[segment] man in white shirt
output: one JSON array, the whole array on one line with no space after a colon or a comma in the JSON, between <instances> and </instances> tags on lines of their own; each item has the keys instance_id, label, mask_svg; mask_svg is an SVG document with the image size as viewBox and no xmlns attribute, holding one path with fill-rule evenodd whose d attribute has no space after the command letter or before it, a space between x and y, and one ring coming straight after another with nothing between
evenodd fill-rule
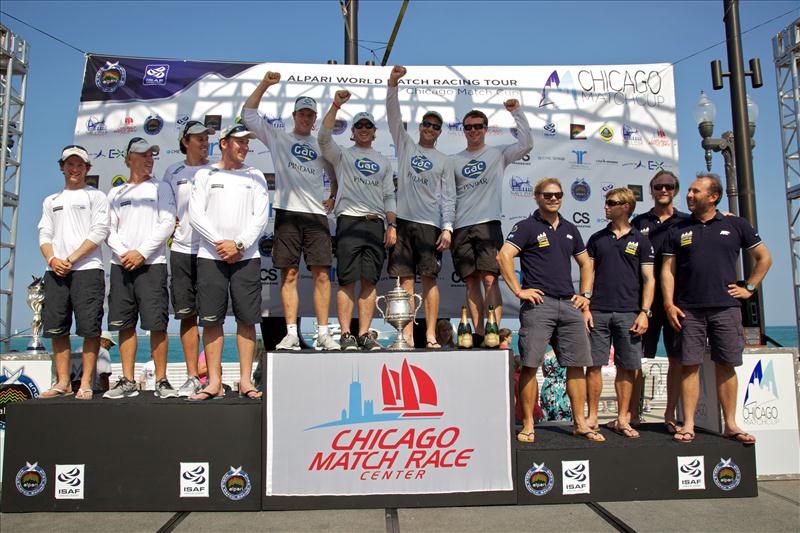
<instances>
[{"instance_id":1,"label":"man in white shirt","mask_svg":"<svg viewBox=\"0 0 800 533\"><path fill-rule=\"evenodd\" d=\"M44 284L43 329L45 337L52 339L57 378L57 382L39 397L50 398L71 394L70 369L71 346L69 336L74 312L76 323L76 334L84 338L83 353L83 367L77 399L92 399L92 371L95 367L101 333L105 287L102 252L99 245L109 233L109 205L104 194L93 187L86 185L86 176L91 166L88 153L83 147L72 145L64 148L58 162L65 179L65 188L60 192L49 196L43 201L42 216L38 226L40 249L47 263Z\"/></svg>"},{"instance_id":2,"label":"man in white shirt","mask_svg":"<svg viewBox=\"0 0 800 533\"><path fill-rule=\"evenodd\" d=\"M256 340L255 325L261 321L261 273L258 241L267 223L269 210L269 193L263 172L244 164L249 148L249 140L256 136L243 125L234 123L220 133L220 148L222 155L220 162L197 171L193 185L189 209L191 226L200 236L197 264L198 279L202 280L203 288L198 294L198 309L208 370L208 383L205 388L190 397L191 400L207 400L223 396L221 356L224 342L223 329L229 292L237 325L237 343L240 360L240 397L258 399L263 395L252 383L252 368Z\"/></svg>"},{"instance_id":3,"label":"man in white shirt","mask_svg":"<svg viewBox=\"0 0 800 533\"><path fill-rule=\"evenodd\" d=\"M456 185L456 210L452 248L452 256L455 272L466 282L466 297L479 345L484 334L484 321L487 306L494 306L497 322L501 320L502 302L498 282L499 268L496 257L504 242L501 226L501 192L505 167L532 151L533 143L529 125L518 100L511 99L504 102L505 109L511 113L515 121L518 140L515 144L494 147L485 145L485 137L489 126L488 117L479 110L469 111L462 120L467 146L465 150L452 156Z\"/></svg>"},{"instance_id":4,"label":"man in white shirt","mask_svg":"<svg viewBox=\"0 0 800 533\"><path fill-rule=\"evenodd\" d=\"M435 149L435 144L441 133L443 122L441 115L434 111L427 111L423 116L419 128L419 142L415 143L403 126L398 95L398 80L407 74L404 66L395 66L389 77L387 95L387 117L392 138L397 148L398 169L397 176L397 241L389 254L388 274L393 277L400 277L402 287L411 295L414 291L415 274L419 274L422 281L426 328L427 348L441 348L436 339L436 324L438 316L439 298L437 279L441 266L442 252L450 246L455 210L455 182L450 158ZM408 324L403 332L407 342L413 347L412 324Z\"/></svg>"},{"instance_id":5,"label":"man in white shirt","mask_svg":"<svg viewBox=\"0 0 800 533\"><path fill-rule=\"evenodd\" d=\"M280 82L280 73L268 72L245 103L242 114L242 121L270 151L275 169L275 195L273 205L275 216L274 242L272 252L272 265L281 270L281 296L287 330L285 338L275 347L279 350L300 350L298 330L298 297L297 284L301 249L314 280L314 305L317 322L317 335L315 346L316 350L339 350L340 346L329 333L328 320L331 288L329 274L332 261L331 240L327 215L332 209L336 191L336 182L332 167L321 157L318 142L311 133L317 118L316 102L307 96L296 99L293 113L294 127L291 133L276 127L261 118L257 111L260 101L269 87Z\"/></svg>"},{"instance_id":6,"label":"man in white shirt","mask_svg":"<svg viewBox=\"0 0 800 533\"><path fill-rule=\"evenodd\" d=\"M167 334L168 306L166 243L174 228L176 215L174 195L168 185L152 176L154 157L160 152L160 148L139 137L134 137L128 143L125 162L131 172L128 182L109 190L111 228L106 242L112 251L109 300L108 329L119 332L119 344L123 375L112 389L104 394L104 398L118 399L137 395L134 373L137 345L136 324L139 317L141 328L150 332L151 355L156 367L156 396L162 398L174 397L178 394L166 378L168 342Z\"/></svg>"},{"instance_id":7,"label":"man in white shirt","mask_svg":"<svg viewBox=\"0 0 800 533\"><path fill-rule=\"evenodd\" d=\"M368 333L375 308L376 284L380 277L385 257L385 250L394 246L396 239L396 203L392 167L386 157L372 148L376 130L374 117L369 112L361 112L354 115L351 131L355 144L347 149L341 149L333 139L332 132L336 119L337 110L350 99L350 91L340 90L335 93L334 100L323 121L319 142L323 155L334 167L339 182L335 208L337 219L336 254L339 287L337 291L337 308L341 331L340 346L346 350L380 350L381 346ZM361 285L358 301L359 324L358 339L349 331L356 301L355 283L359 281Z\"/></svg>"},{"instance_id":8,"label":"man in white shirt","mask_svg":"<svg viewBox=\"0 0 800 533\"><path fill-rule=\"evenodd\" d=\"M199 238L193 231L190 224L188 209L192 183L196 172L208 163L209 136L215 134L215 130L196 120L191 120L184 125L179 143L179 149L187 158L183 161L171 165L164 174L163 180L171 189L175 198L177 218L170 248L169 260L170 272L170 293L175 319L180 320L180 334L187 370L187 380L178 390L179 397L187 397L198 392L202 387L199 377L198 364L198 347L199 341L196 304L197 296L197 256L199 245Z\"/></svg>"}]
</instances>

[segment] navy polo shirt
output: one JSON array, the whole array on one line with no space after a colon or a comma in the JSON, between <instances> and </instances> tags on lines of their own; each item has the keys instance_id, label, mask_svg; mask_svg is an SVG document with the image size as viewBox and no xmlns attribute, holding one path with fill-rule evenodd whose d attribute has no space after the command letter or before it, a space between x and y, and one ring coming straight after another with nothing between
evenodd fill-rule
<instances>
[{"instance_id":1,"label":"navy polo shirt","mask_svg":"<svg viewBox=\"0 0 800 533\"><path fill-rule=\"evenodd\" d=\"M609 224L606 228L592 235L587 244L587 251L593 260L594 272L594 280L591 304L592 310L611 312L635 312L641 308L641 265L654 263L654 252L649 240L634 228L618 239Z\"/></svg>"},{"instance_id":2,"label":"navy polo shirt","mask_svg":"<svg viewBox=\"0 0 800 533\"><path fill-rule=\"evenodd\" d=\"M728 294L728 285L736 283L736 264L740 249L751 249L762 242L757 232L744 218L733 216L724 216L717 211L713 218L704 223L693 216L673 226L670 230L662 250L664 256L674 256L676 263L675 296L675 305L688 308L711 307L729 307L740 306L741 302Z\"/></svg>"},{"instance_id":3,"label":"navy polo shirt","mask_svg":"<svg viewBox=\"0 0 800 533\"><path fill-rule=\"evenodd\" d=\"M584 253L586 249L577 227L566 220L559 214L559 223L555 229L541 217L537 209L531 216L515 225L506 238L506 242L518 248L523 278L522 289L535 288L554 298L569 298L576 293L571 278L571 257Z\"/></svg>"}]
</instances>

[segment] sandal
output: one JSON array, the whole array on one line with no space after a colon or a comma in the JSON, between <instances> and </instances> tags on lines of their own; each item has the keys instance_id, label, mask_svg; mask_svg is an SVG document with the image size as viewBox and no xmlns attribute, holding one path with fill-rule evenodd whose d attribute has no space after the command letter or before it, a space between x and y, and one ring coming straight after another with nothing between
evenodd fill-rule
<instances>
[{"instance_id":1,"label":"sandal","mask_svg":"<svg viewBox=\"0 0 800 533\"><path fill-rule=\"evenodd\" d=\"M525 443L534 443L535 439L535 431L529 432L521 432L517 434L517 438L518 442Z\"/></svg>"},{"instance_id":2,"label":"sandal","mask_svg":"<svg viewBox=\"0 0 800 533\"><path fill-rule=\"evenodd\" d=\"M591 430L582 432L575 430L573 432L573 436L577 437L593 442L605 442L605 438L602 434L597 431Z\"/></svg>"},{"instance_id":3,"label":"sandal","mask_svg":"<svg viewBox=\"0 0 800 533\"><path fill-rule=\"evenodd\" d=\"M91 389L81 389L83 388L79 389L75 396L76 399L81 400L91 400L93 397L93 390Z\"/></svg>"},{"instance_id":4,"label":"sandal","mask_svg":"<svg viewBox=\"0 0 800 533\"><path fill-rule=\"evenodd\" d=\"M254 388L247 391L239 393L239 397L244 399L259 400L263 397L263 393L258 391Z\"/></svg>"},{"instance_id":5,"label":"sandal","mask_svg":"<svg viewBox=\"0 0 800 533\"><path fill-rule=\"evenodd\" d=\"M70 390L66 390L55 387L51 387L50 389L37 396L42 399L51 399L53 398L69 396L74 393Z\"/></svg>"},{"instance_id":6,"label":"sandal","mask_svg":"<svg viewBox=\"0 0 800 533\"><path fill-rule=\"evenodd\" d=\"M606 428L623 437L630 439L636 439L640 438L640 434L632 427L626 427L619 425L618 420L612 420L606 424Z\"/></svg>"},{"instance_id":7,"label":"sandal","mask_svg":"<svg viewBox=\"0 0 800 533\"><path fill-rule=\"evenodd\" d=\"M201 390L195 394L186 398L190 401L204 401L223 398L223 397L205 390Z\"/></svg>"},{"instance_id":8,"label":"sandal","mask_svg":"<svg viewBox=\"0 0 800 533\"><path fill-rule=\"evenodd\" d=\"M673 436L673 440L677 442L686 443L692 443L695 439L695 435L693 432L681 431L677 431ZM676 438L679 437L681 438Z\"/></svg>"},{"instance_id":9,"label":"sandal","mask_svg":"<svg viewBox=\"0 0 800 533\"><path fill-rule=\"evenodd\" d=\"M442 348L440 344L436 341L432 341L427 341L426 348L429 349L440 349Z\"/></svg>"},{"instance_id":10,"label":"sandal","mask_svg":"<svg viewBox=\"0 0 800 533\"><path fill-rule=\"evenodd\" d=\"M756 438L752 435L746 432L737 432L732 434L726 435L722 435L726 438L740 443L747 444L753 444L756 442Z\"/></svg>"}]
</instances>

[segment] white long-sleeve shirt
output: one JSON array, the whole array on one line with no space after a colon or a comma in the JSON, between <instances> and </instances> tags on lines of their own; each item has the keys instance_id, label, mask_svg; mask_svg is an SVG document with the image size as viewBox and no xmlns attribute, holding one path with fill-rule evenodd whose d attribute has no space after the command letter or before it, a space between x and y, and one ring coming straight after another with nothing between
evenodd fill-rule
<instances>
[{"instance_id":1,"label":"white long-sleeve shirt","mask_svg":"<svg viewBox=\"0 0 800 533\"><path fill-rule=\"evenodd\" d=\"M415 142L403 127L398 96L398 88L389 86L387 93L387 118L391 135L397 148L398 167L397 200L397 216L402 219L431 225L452 231L455 213L455 182L450 157L433 148L424 148Z\"/></svg>"},{"instance_id":2,"label":"white long-sleeve shirt","mask_svg":"<svg viewBox=\"0 0 800 533\"><path fill-rule=\"evenodd\" d=\"M511 113L516 123L518 142L510 145L492 146L484 146L481 150L473 152L465 150L452 156L456 187L456 203L455 228L460 228L494 220L500 220L502 211L501 200L501 191L505 167L529 153L533 146L533 140L528 122L521 107Z\"/></svg>"},{"instance_id":3,"label":"white long-sleeve shirt","mask_svg":"<svg viewBox=\"0 0 800 533\"><path fill-rule=\"evenodd\" d=\"M373 148L363 149L355 146L342 150L332 138L332 131L322 126L319 135L319 144L324 158L333 165L337 178L338 189L334 215L365 216L371 213L385 219L387 212L396 212L396 202L392 167L387 158Z\"/></svg>"},{"instance_id":4,"label":"white long-sleeve shirt","mask_svg":"<svg viewBox=\"0 0 800 533\"><path fill-rule=\"evenodd\" d=\"M52 244L54 256L64 260L87 240L89 240L99 246L73 264L72 270L103 269L103 257L100 245L109 233L109 205L105 194L90 186L75 190L63 190L47 197L43 202L42 215L38 225L39 235L39 245ZM47 270L51 270L48 264Z\"/></svg>"},{"instance_id":5,"label":"white long-sleeve shirt","mask_svg":"<svg viewBox=\"0 0 800 533\"><path fill-rule=\"evenodd\" d=\"M171 165L165 172L163 180L171 188L176 204L176 214L178 225L174 232L170 250L186 254L197 254L199 247L199 238L192 229L189 219L189 204L192 182L197 171L206 165L190 166L185 161Z\"/></svg>"},{"instance_id":6,"label":"white long-sleeve shirt","mask_svg":"<svg viewBox=\"0 0 800 533\"><path fill-rule=\"evenodd\" d=\"M334 179L332 166L322 156L317 139L312 135L304 136L272 126L260 117L257 110L245 108L242 112L242 119L246 127L268 148L271 153L275 171L275 187L273 207L289 211L325 215L325 210L321 203L330 196L330 181Z\"/></svg>"},{"instance_id":7,"label":"white long-sleeve shirt","mask_svg":"<svg viewBox=\"0 0 800 533\"><path fill-rule=\"evenodd\" d=\"M137 184L129 183L113 188L108 193L111 226L107 242L112 251L112 264L121 264L121 256L128 251L137 250L145 259L145 265L166 263L165 243L174 230L176 214L175 200L171 190L167 184L153 177L146 180Z\"/></svg>"},{"instance_id":8,"label":"white long-sleeve shirt","mask_svg":"<svg viewBox=\"0 0 800 533\"><path fill-rule=\"evenodd\" d=\"M199 170L195 175L189 207L191 225L201 238L197 258L222 260L216 251L215 243L222 240L242 241L244 248L240 261L259 257L258 241L267 223L269 212L269 194L265 177L260 170L246 166L236 170L222 170L217 164Z\"/></svg>"}]
</instances>

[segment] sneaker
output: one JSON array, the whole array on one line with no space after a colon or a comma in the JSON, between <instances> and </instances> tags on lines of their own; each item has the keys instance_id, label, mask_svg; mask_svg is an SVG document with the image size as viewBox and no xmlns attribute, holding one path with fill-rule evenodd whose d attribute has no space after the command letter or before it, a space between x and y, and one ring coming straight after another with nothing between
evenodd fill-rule
<instances>
[{"instance_id":1,"label":"sneaker","mask_svg":"<svg viewBox=\"0 0 800 533\"><path fill-rule=\"evenodd\" d=\"M121 375L114 387L104 393L103 398L116 399L134 397L138 395L138 390L135 382L129 380L122 376Z\"/></svg>"},{"instance_id":2,"label":"sneaker","mask_svg":"<svg viewBox=\"0 0 800 533\"><path fill-rule=\"evenodd\" d=\"M188 397L199 392L202 388L202 383L197 377L193 376L189 376L182 386L178 389L178 397Z\"/></svg>"},{"instance_id":3,"label":"sneaker","mask_svg":"<svg viewBox=\"0 0 800 533\"><path fill-rule=\"evenodd\" d=\"M333 337L329 334L319 334L315 342L314 347L315 350L323 350L328 351L337 350L341 350L340 344L335 341Z\"/></svg>"},{"instance_id":4,"label":"sneaker","mask_svg":"<svg viewBox=\"0 0 800 533\"><path fill-rule=\"evenodd\" d=\"M384 349L378 342L369 335L369 333L366 333L358 337L358 344L361 349L365 351L376 351Z\"/></svg>"},{"instance_id":5,"label":"sneaker","mask_svg":"<svg viewBox=\"0 0 800 533\"><path fill-rule=\"evenodd\" d=\"M276 345L276 350L300 350L301 348L299 339L298 335L288 334Z\"/></svg>"},{"instance_id":6,"label":"sneaker","mask_svg":"<svg viewBox=\"0 0 800 533\"><path fill-rule=\"evenodd\" d=\"M359 346L356 337L352 333L346 332L348 333L342 333L340 337L340 349L346 351L353 351L358 350Z\"/></svg>"},{"instance_id":7,"label":"sneaker","mask_svg":"<svg viewBox=\"0 0 800 533\"><path fill-rule=\"evenodd\" d=\"M162 398L166 398L177 397L179 393L172 387L167 378L163 378L157 382L154 394L157 397Z\"/></svg>"}]
</instances>

